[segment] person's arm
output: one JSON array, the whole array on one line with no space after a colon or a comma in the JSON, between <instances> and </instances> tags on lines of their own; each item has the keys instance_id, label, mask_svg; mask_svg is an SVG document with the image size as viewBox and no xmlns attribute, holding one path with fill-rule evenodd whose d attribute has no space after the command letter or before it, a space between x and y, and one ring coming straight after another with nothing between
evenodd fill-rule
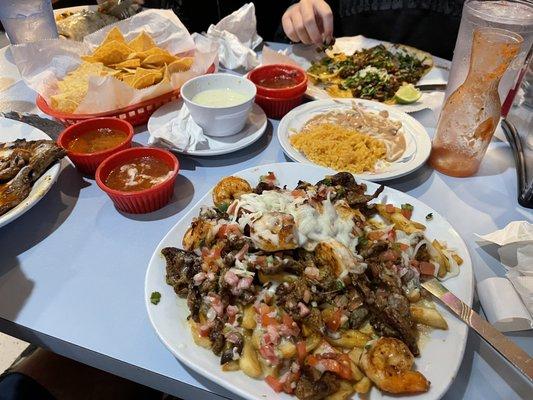
<instances>
[{"instance_id":1,"label":"person's arm","mask_svg":"<svg viewBox=\"0 0 533 400\"><path fill-rule=\"evenodd\" d=\"M299 2L289 7L284 14L282 18L282 24L284 32L291 41L296 42L301 42L305 44L320 44L329 42L333 36L333 15L331 7L323 0L300 0Z\"/></svg>"}]
</instances>

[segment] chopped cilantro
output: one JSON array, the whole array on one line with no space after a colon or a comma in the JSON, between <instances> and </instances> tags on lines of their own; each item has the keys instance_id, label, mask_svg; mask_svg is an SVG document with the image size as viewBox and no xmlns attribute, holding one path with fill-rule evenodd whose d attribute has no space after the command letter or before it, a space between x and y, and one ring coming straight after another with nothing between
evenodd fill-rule
<instances>
[{"instance_id":1,"label":"chopped cilantro","mask_svg":"<svg viewBox=\"0 0 533 400\"><path fill-rule=\"evenodd\" d=\"M368 241L368 239L364 236L360 236L358 239L358 244L363 247L367 245Z\"/></svg>"},{"instance_id":2,"label":"chopped cilantro","mask_svg":"<svg viewBox=\"0 0 533 400\"><path fill-rule=\"evenodd\" d=\"M344 282L340 280L336 280L335 282L335 286L336 290L341 290L345 288L345 286Z\"/></svg>"},{"instance_id":3,"label":"chopped cilantro","mask_svg":"<svg viewBox=\"0 0 533 400\"><path fill-rule=\"evenodd\" d=\"M414 208L411 204L407 203L406 203L401 205L401 209L404 210L413 211Z\"/></svg>"},{"instance_id":4,"label":"chopped cilantro","mask_svg":"<svg viewBox=\"0 0 533 400\"><path fill-rule=\"evenodd\" d=\"M324 179L323 179L322 183L327 186L331 186L332 182L330 178L326 178Z\"/></svg>"},{"instance_id":5,"label":"chopped cilantro","mask_svg":"<svg viewBox=\"0 0 533 400\"><path fill-rule=\"evenodd\" d=\"M273 264L274 262L274 257L272 255L268 255L270 256L267 256L266 260L268 264Z\"/></svg>"},{"instance_id":6,"label":"chopped cilantro","mask_svg":"<svg viewBox=\"0 0 533 400\"><path fill-rule=\"evenodd\" d=\"M428 221L432 220L433 219L433 215L434 214L430 213L426 215L425 219Z\"/></svg>"},{"instance_id":7,"label":"chopped cilantro","mask_svg":"<svg viewBox=\"0 0 533 400\"><path fill-rule=\"evenodd\" d=\"M364 348L367 350L370 350L372 346L369 344L365 344Z\"/></svg>"},{"instance_id":8,"label":"chopped cilantro","mask_svg":"<svg viewBox=\"0 0 533 400\"><path fill-rule=\"evenodd\" d=\"M150 300L152 304L156 305L160 302L161 296L162 295L158 292L156 291L151 293Z\"/></svg>"},{"instance_id":9,"label":"chopped cilantro","mask_svg":"<svg viewBox=\"0 0 533 400\"><path fill-rule=\"evenodd\" d=\"M225 213L227 212L229 205L228 201L223 203L219 204L217 207L220 212Z\"/></svg>"}]
</instances>

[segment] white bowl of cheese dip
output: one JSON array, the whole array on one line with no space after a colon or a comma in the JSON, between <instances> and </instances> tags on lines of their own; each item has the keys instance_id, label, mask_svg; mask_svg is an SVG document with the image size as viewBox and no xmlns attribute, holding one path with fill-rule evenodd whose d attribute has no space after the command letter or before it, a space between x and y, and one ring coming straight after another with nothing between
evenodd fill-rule
<instances>
[{"instance_id":1,"label":"white bowl of cheese dip","mask_svg":"<svg viewBox=\"0 0 533 400\"><path fill-rule=\"evenodd\" d=\"M242 130L246 122L254 101L256 93L255 84L245 78L236 75L220 73L199 76L188 81L181 88L181 95L193 119L204 131L206 135L219 137L233 135Z\"/></svg>"}]
</instances>

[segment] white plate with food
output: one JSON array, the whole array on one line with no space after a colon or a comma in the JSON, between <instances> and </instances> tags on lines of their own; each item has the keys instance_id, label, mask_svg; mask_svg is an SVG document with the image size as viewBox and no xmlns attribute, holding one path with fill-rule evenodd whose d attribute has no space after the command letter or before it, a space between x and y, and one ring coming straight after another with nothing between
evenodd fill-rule
<instances>
[{"instance_id":1,"label":"white plate with food","mask_svg":"<svg viewBox=\"0 0 533 400\"><path fill-rule=\"evenodd\" d=\"M443 91L423 91L418 93L409 91L398 96L394 95L405 82L414 85L445 85L448 80L449 61L435 57L428 53L412 47L372 39L360 36L337 38L332 48L319 52L309 46L297 45L290 49L288 56L306 70L310 79L306 95L313 99L344 98L361 98L381 101L391 104L405 112L413 112L428 108L434 108L442 103L444 95Z\"/></svg>"},{"instance_id":2,"label":"white plate with food","mask_svg":"<svg viewBox=\"0 0 533 400\"><path fill-rule=\"evenodd\" d=\"M0 118L0 227L6 225L26 212L38 202L49 190L57 179L60 171L60 165L57 161L65 155L64 150L60 148L42 131L27 124L5 118Z\"/></svg>"},{"instance_id":3,"label":"white plate with food","mask_svg":"<svg viewBox=\"0 0 533 400\"><path fill-rule=\"evenodd\" d=\"M431 150L431 141L425 128L414 118L396 108L374 101L355 99L329 99L306 103L292 110L281 120L277 130L278 141L289 158L300 163L315 164L334 170L351 172L359 178L375 181L381 181L405 176L419 168L426 162Z\"/></svg>"},{"instance_id":4,"label":"white plate with food","mask_svg":"<svg viewBox=\"0 0 533 400\"><path fill-rule=\"evenodd\" d=\"M321 394L318 398L339 399L358 398L354 392L369 392L369 399L395 398L385 392L418 392L416 399L439 399L453 382L462 360L467 338L467 326L441 306L420 298L419 274L434 274L446 279L446 286L467 304L471 304L473 295L472 265L465 243L449 223L431 208L407 194L369 182L362 187L347 173L326 177L328 170L317 166L291 163L280 163L255 167L225 178L203 197L166 235L154 251L146 272L144 296L150 320L161 340L178 359L196 372L244 398L258 400L266 398L290 399L295 397L272 390L294 392L301 398ZM371 354L391 346L403 365L387 379L371 362ZM385 333L402 339L372 340ZM414 352L421 355L415 359L416 371L410 370ZM249 193L260 179L255 194ZM362 216L378 212L372 219Z\"/></svg>"},{"instance_id":5,"label":"white plate with food","mask_svg":"<svg viewBox=\"0 0 533 400\"><path fill-rule=\"evenodd\" d=\"M248 119L243 129L239 132L230 136L220 137L206 136L208 142L199 148L191 149L181 149L171 142L157 137L156 131L167 125L178 116L184 101L180 101L167 103L155 111L148 121L147 128L151 136L149 143L168 148L178 153L194 156L213 156L226 154L234 152L244 148L254 143L264 134L268 121L265 113L258 105L254 103L248 117Z\"/></svg>"}]
</instances>

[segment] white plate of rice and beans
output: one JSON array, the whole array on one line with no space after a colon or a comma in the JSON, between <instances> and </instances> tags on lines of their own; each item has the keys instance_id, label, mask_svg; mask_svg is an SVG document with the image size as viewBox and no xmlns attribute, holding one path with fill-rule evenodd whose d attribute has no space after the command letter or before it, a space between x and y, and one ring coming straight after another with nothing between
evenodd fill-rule
<instances>
[{"instance_id":1,"label":"white plate of rice and beans","mask_svg":"<svg viewBox=\"0 0 533 400\"><path fill-rule=\"evenodd\" d=\"M416 170L426 162L431 150L431 141L425 128L416 120L407 114L387 105L373 101L357 99L331 99L310 102L302 105L289 112L280 122L277 133L281 146L288 157L297 162L319 165L335 171L347 171L359 178L374 181L382 181L402 177Z\"/></svg>"}]
</instances>

